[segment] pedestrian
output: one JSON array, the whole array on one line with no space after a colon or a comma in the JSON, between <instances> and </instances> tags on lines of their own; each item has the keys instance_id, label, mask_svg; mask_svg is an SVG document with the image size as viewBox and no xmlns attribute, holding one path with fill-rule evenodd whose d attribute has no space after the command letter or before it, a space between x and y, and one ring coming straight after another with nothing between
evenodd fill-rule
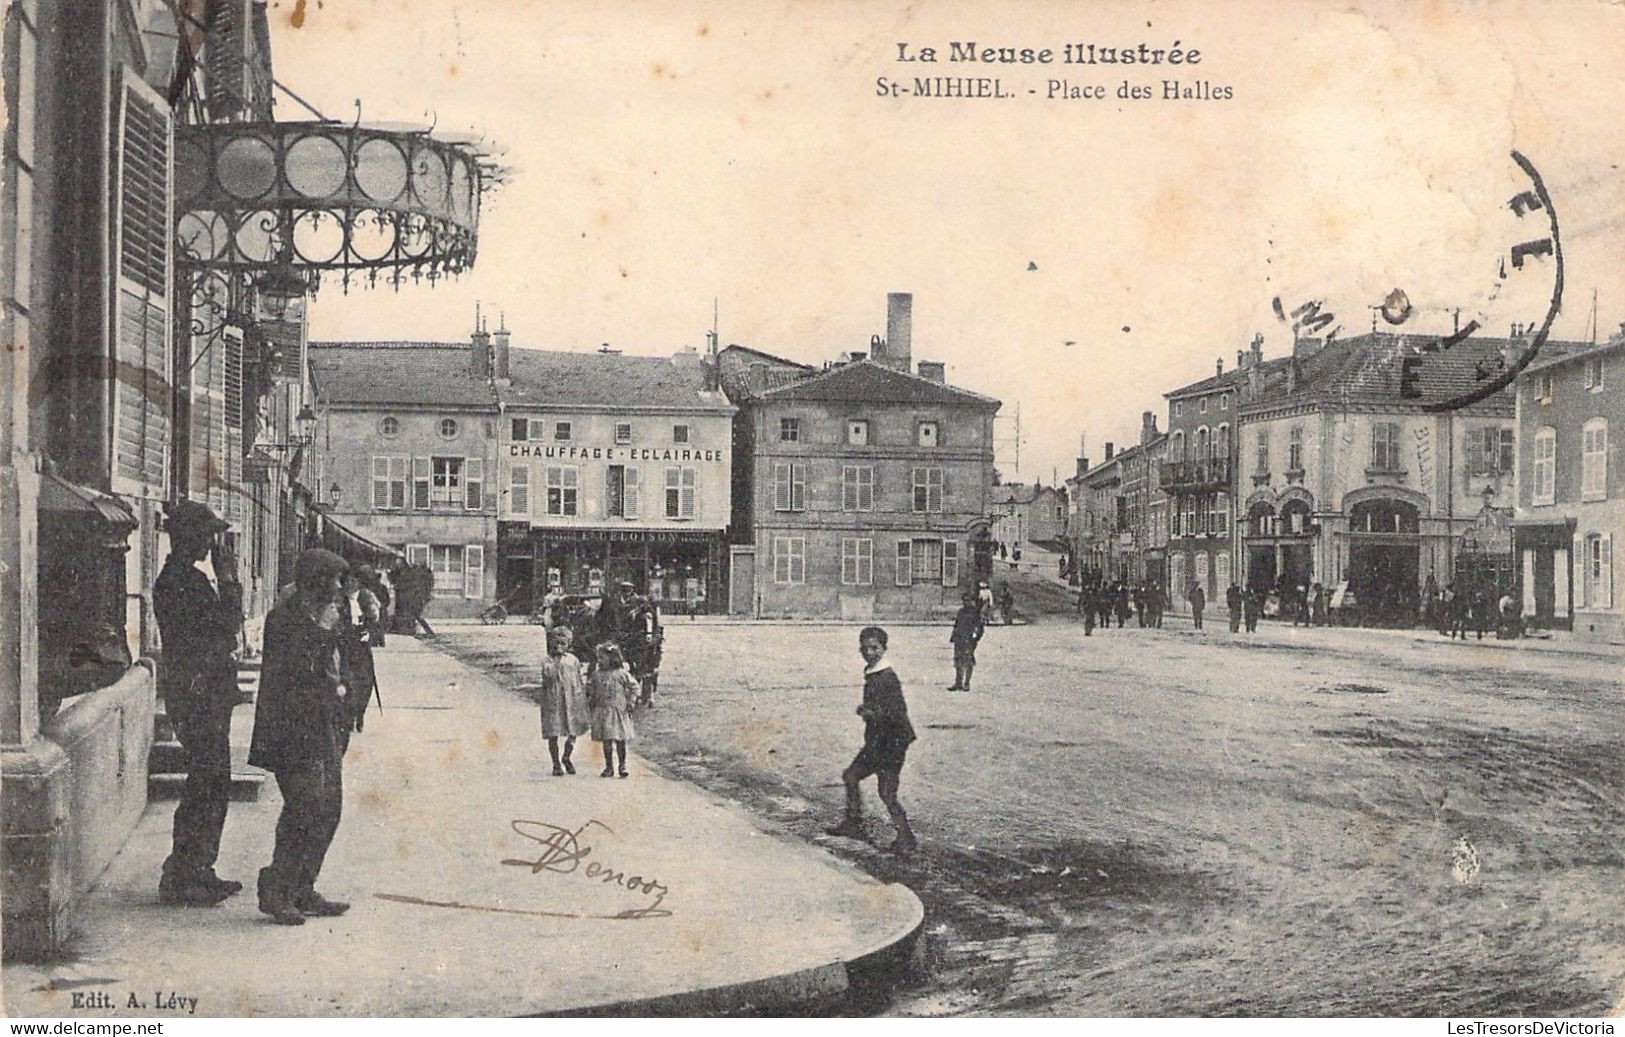
<instances>
[{"instance_id":1,"label":"pedestrian","mask_svg":"<svg viewBox=\"0 0 1625 1037\"><path fill-rule=\"evenodd\" d=\"M345 913L349 904L325 899L314 887L342 816L342 754L353 718L352 692L345 684L341 659L346 562L329 551L315 549L302 552L296 561L296 593L268 615L265 626L264 653L249 763L273 772L283 799L271 863L258 874L259 909L281 925L301 925L305 915L332 917Z\"/></svg>"},{"instance_id":2,"label":"pedestrian","mask_svg":"<svg viewBox=\"0 0 1625 1037\"><path fill-rule=\"evenodd\" d=\"M1110 627L1115 607L1116 595L1113 586L1102 583L1099 589L1099 628L1106 629Z\"/></svg>"},{"instance_id":3,"label":"pedestrian","mask_svg":"<svg viewBox=\"0 0 1625 1037\"><path fill-rule=\"evenodd\" d=\"M1252 587L1245 592L1243 598L1243 607L1245 631L1251 634L1256 631L1262 607L1262 591L1256 587Z\"/></svg>"},{"instance_id":4,"label":"pedestrian","mask_svg":"<svg viewBox=\"0 0 1625 1037\"><path fill-rule=\"evenodd\" d=\"M1193 583L1189 597L1192 609L1194 629L1199 630L1203 629L1203 613L1206 601L1205 593L1200 584Z\"/></svg>"},{"instance_id":5,"label":"pedestrian","mask_svg":"<svg viewBox=\"0 0 1625 1037\"><path fill-rule=\"evenodd\" d=\"M606 641L597 648L597 666L590 680L591 734L593 739L601 743L605 765L600 777L613 777L618 772L621 778L630 777L626 765L626 743L635 736L630 710L638 690L637 683L627 671L620 648L612 642Z\"/></svg>"},{"instance_id":6,"label":"pedestrian","mask_svg":"<svg viewBox=\"0 0 1625 1037\"><path fill-rule=\"evenodd\" d=\"M166 524L171 550L154 584L153 605L164 650L160 669L166 712L182 748L187 775L173 819L172 851L164 863L159 888L161 903L185 906L212 906L243 889L240 882L220 879L214 872L230 793L230 714L238 698L235 653L242 624L242 595L235 560L223 535L229 525L202 503L182 501L169 507ZM212 555L215 583L196 565Z\"/></svg>"},{"instance_id":7,"label":"pedestrian","mask_svg":"<svg viewBox=\"0 0 1625 1037\"><path fill-rule=\"evenodd\" d=\"M1499 600L1499 608L1501 619L1501 624L1498 636L1502 639L1517 639L1523 636L1521 613L1521 605L1509 590Z\"/></svg>"},{"instance_id":8,"label":"pedestrian","mask_svg":"<svg viewBox=\"0 0 1625 1037\"><path fill-rule=\"evenodd\" d=\"M982 610L984 623L991 623L993 618L993 595L986 580L979 580L977 587L977 595L978 603Z\"/></svg>"},{"instance_id":9,"label":"pedestrian","mask_svg":"<svg viewBox=\"0 0 1625 1037\"><path fill-rule=\"evenodd\" d=\"M576 738L589 732L591 715L586 699L581 661L569 651L574 635L568 627L557 626L546 631L547 655L540 668L539 704L542 733L547 743L554 776L577 773L571 760ZM561 756L559 741L562 737L564 744Z\"/></svg>"},{"instance_id":10,"label":"pedestrian","mask_svg":"<svg viewBox=\"0 0 1625 1037\"><path fill-rule=\"evenodd\" d=\"M1490 591L1481 586L1472 593L1471 615L1476 634L1476 640L1482 641L1485 633L1495 625L1495 607Z\"/></svg>"},{"instance_id":11,"label":"pedestrian","mask_svg":"<svg viewBox=\"0 0 1625 1037\"><path fill-rule=\"evenodd\" d=\"M917 738L909 719L901 682L884 657L889 642L885 629L871 625L859 633L859 651L866 664L862 702L855 712L865 720L864 745L841 775L846 791L846 813L841 823L827 831L832 835L857 838L863 836L861 781L872 774L876 776L879 795L898 833L891 852L907 857L917 846L906 814L898 799L901 772L909 745Z\"/></svg>"},{"instance_id":12,"label":"pedestrian","mask_svg":"<svg viewBox=\"0 0 1625 1037\"><path fill-rule=\"evenodd\" d=\"M999 610L1002 615L1004 626L1012 625L1014 616L1014 597L1007 582L1001 581L998 586L997 601Z\"/></svg>"},{"instance_id":13,"label":"pedestrian","mask_svg":"<svg viewBox=\"0 0 1625 1037\"><path fill-rule=\"evenodd\" d=\"M1137 585L1132 592L1132 604L1139 628L1145 628L1147 624L1146 607L1146 591L1144 585Z\"/></svg>"},{"instance_id":14,"label":"pedestrian","mask_svg":"<svg viewBox=\"0 0 1625 1037\"><path fill-rule=\"evenodd\" d=\"M1243 596L1239 586L1233 583L1226 589L1226 602L1229 618L1229 626L1232 633L1239 632L1242 620Z\"/></svg>"},{"instance_id":15,"label":"pedestrian","mask_svg":"<svg viewBox=\"0 0 1625 1037\"><path fill-rule=\"evenodd\" d=\"M1454 639L1459 635L1462 640L1466 641L1466 629L1470 618L1472 598L1472 592L1466 588L1458 588L1452 583L1447 589L1447 596L1451 604L1451 615L1450 638Z\"/></svg>"},{"instance_id":16,"label":"pedestrian","mask_svg":"<svg viewBox=\"0 0 1625 1037\"><path fill-rule=\"evenodd\" d=\"M1439 588L1434 574L1430 572L1426 578L1422 595L1423 599L1424 621L1430 626L1437 625L1442 630L1444 621L1438 617L1438 606Z\"/></svg>"},{"instance_id":17,"label":"pedestrian","mask_svg":"<svg viewBox=\"0 0 1625 1037\"><path fill-rule=\"evenodd\" d=\"M1167 605L1167 597L1161 584L1152 584L1151 594L1153 613L1153 626L1158 629L1162 628L1164 615Z\"/></svg>"},{"instance_id":18,"label":"pedestrian","mask_svg":"<svg viewBox=\"0 0 1625 1037\"><path fill-rule=\"evenodd\" d=\"M956 614L950 639L954 652L955 679L948 691L969 691L973 672L976 664L975 654L976 648L985 630L974 596L966 593Z\"/></svg>"},{"instance_id":19,"label":"pedestrian","mask_svg":"<svg viewBox=\"0 0 1625 1037\"><path fill-rule=\"evenodd\" d=\"M1085 631L1085 636L1091 636L1096 624L1098 608L1096 597L1096 590L1094 586L1087 583L1080 588L1078 606L1084 617Z\"/></svg>"},{"instance_id":20,"label":"pedestrian","mask_svg":"<svg viewBox=\"0 0 1625 1037\"><path fill-rule=\"evenodd\" d=\"M1311 587L1311 617L1312 625L1319 627L1328 625L1328 616L1329 594L1326 588L1320 582L1314 582Z\"/></svg>"},{"instance_id":21,"label":"pedestrian","mask_svg":"<svg viewBox=\"0 0 1625 1037\"><path fill-rule=\"evenodd\" d=\"M1442 635L1448 634L1453 638L1453 620L1455 609L1456 592L1454 583L1448 583L1440 593L1439 605L1436 610L1436 617L1438 621L1438 632Z\"/></svg>"}]
</instances>

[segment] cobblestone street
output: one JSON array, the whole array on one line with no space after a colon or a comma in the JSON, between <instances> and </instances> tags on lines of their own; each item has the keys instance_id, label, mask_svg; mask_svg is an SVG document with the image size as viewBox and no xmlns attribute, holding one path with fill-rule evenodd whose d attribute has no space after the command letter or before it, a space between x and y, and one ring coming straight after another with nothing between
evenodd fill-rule
<instances>
[{"instance_id":1,"label":"cobblestone street","mask_svg":"<svg viewBox=\"0 0 1625 1037\"><path fill-rule=\"evenodd\" d=\"M1070 1013L1089 1015L1567 1015L1614 1011L1625 974L1625 862L1618 839L1625 819L1625 728L1618 657L1428 642L1412 632L1299 630L1268 623L1251 639L1172 620L1165 630L1102 630L1087 638L1069 615L1047 614L1029 626L989 628L972 694L946 692L952 673L946 627L896 627L890 657L904 682L919 739L904 770L902 796L923 842L917 859L898 863L871 845L822 835L841 810L840 770L861 740L856 627L670 624L658 709L641 717L636 752L919 895L927 906L926 970L862 1008L899 1014ZM437 643L518 687L543 649L540 627L449 627ZM870 786L870 840L883 847L891 836ZM1062 592L1025 588L1024 605L1059 604Z\"/></svg>"}]
</instances>

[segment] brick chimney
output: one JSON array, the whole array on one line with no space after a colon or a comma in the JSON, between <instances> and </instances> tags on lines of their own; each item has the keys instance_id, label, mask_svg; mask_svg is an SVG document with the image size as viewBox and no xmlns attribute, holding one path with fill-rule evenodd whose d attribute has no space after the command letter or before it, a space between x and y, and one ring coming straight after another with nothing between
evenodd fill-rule
<instances>
[{"instance_id":1,"label":"brick chimney","mask_svg":"<svg viewBox=\"0 0 1625 1037\"><path fill-rule=\"evenodd\" d=\"M471 364L472 372L477 378L486 379L492 377L491 338L477 309L475 329L471 336L472 349L471 354Z\"/></svg>"},{"instance_id":2,"label":"brick chimney","mask_svg":"<svg viewBox=\"0 0 1625 1037\"><path fill-rule=\"evenodd\" d=\"M885 357L882 362L895 369L906 373L912 371L911 342L911 326L912 294L904 292L894 292L887 295L887 330L885 342Z\"/></svg>"},{"instance_id":3,"label":"brick chimney","mask_svg":"<svg viewBox=\"0 0 1625 1037\"><path fill-rule=\"evenodd\" d=\"M1148 444L1158 433L1155 415L1150 410L1142 411L1142 426L1140 440L1142 445Z\"/></svg>"},{"instance_id":4,"label":"brick chimney","mask_svg":"<svg viewBox=\"0 0 1625 1037\"><path fill-rule=\"evenodd\" d=\"M1222 376L1224 372L1223 357L1221 356L1216 359L1216 376Z\"/></svg>"},{"instance_id":5,"label":"brick chimney","mask_svg":"<svg viewBox=\"0 0 1625 1037\"><path fill-rule=\"evenodd\" d=\"M1114 455L1114 444L1110 441L1104 442L1104 460L1107 462L1111 461Z\"/></svg>"},{"instance_id":6,"label":"brick chimney","mask_svg":"<svg viewBox=\"0 0 1625 1037\"><path fill-rule=\"evenodd\" d=\"M505 314L499 314L499 328L492 336L492 361L494 377L498 380L506 383L509 379L509 356L510 334L505 325Z\"/></svg>"},{"instance_id":7,"label":"brick chimney","mask_svg":"<svg viewBox=\"0 0 1625 1037\"><path fill-rule=\"evenodd\" d=\"M917 365L917 373L921 377L938 384L945 384L945 366L944 362L924 361L919 361Z\"/></svg>"}]
</instances>

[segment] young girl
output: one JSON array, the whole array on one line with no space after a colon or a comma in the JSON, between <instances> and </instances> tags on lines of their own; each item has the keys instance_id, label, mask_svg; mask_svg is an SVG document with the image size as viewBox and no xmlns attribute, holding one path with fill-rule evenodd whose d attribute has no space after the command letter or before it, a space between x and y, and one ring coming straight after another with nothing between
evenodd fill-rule
<instances>
[{"instance_id":1,"label":"young girl","mask_svg":"<svg viewBox=\"0 0 1625 1037\"><path fill-rule=\"evenodd\" d=\"M568 627L559 626L547 631L548 656L542 665L540 699L542 733L547 741L554 776L576 773L571 760L576 737L589 730L589 713L584 694L583 679L579 660L568 651L574 635ZM562 757L558 745L560 737L565 740Z\"/></svg>"},{"instance_id":2,"label":"young girl","mask_svg":"<svg viewBox=\"0 0 1625 1037\"><path fill-rule=\"evenodd\" d=\"M618 753L619 777L629 777L626 767L626 742L635 735L629 709L638 691L638 684L625 669L624 659L618 646L607 642L597 648L597 668L590 680L590 699L592 710L591 733L593 739L602 743L605 765L600 777L613 777L616 772L614 755Z\"/></svg>"}]
</instances>

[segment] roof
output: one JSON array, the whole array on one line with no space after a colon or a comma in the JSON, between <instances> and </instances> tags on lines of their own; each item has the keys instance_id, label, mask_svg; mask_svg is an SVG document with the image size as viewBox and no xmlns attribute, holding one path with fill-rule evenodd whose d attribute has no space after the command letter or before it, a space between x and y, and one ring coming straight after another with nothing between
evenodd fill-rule
<instances>
[{"instance_id":1,"label":"roof","mask_svg":"<svg viewBox=\"0 0 1625 1037\"><path fill-rule=\"evenodd\" d=\"M1163 394L1165 398L1183 397L1200 394L1225 387L1239 388L1248 382L1247 368L1235 368L1230 371L1214 375L1194 383L1171 390ZM1266 376L1283 368L1287 361L1284 356L1261 361L1260 366Z\"/></svg>"},{"instance_id":2,"label":"roof","mask_svg":"<svg viewBox=\"0 0 1625 1037\"><path fill-rule=\"evenodd\" d=\"M500 390L504 403L511 408L540 407L588 407L729 412L734 410L721 391L707 389L705 367L696 354L680 354L675 357L644 356L595 352L551 351L514 348L509 351L510 384Z\"/></svg>"},{"instance_id":3,"label":"roof","mask_svg":"<svg viewBox=\"0 0 1625 1037\"><path fill-rule=\"evenodd\" d=\"M848 402L931 404L973 406L995 409L1002 405L997 399L893 369L867 358L832 367L826 370L809 374L756 395L760 399L774 401Z\"/></svg>"},{"instance_id":4,"label":"roof","mask_svg":"<svg viewBox=\"0 0 1625 1037\"><path fill-rule=\"evenodd\" d=\"M749 347L733 344L720 351L718 360L721 386L730 399L741 400L751 396L750 379L751 368L757 365L765 367L766 383L767 387L778 387L814 372L813 367Z\"/></svg>"},{"instance_id":5,"label":"roof","mask_svg":"<svg viewBox=\"0 0 1625 1037\"><path fill-rule=\"evenodd\" d=\"M309 342L309 358L312 381L319 399L326 404L355 404L496 409L496 391L489 381L472 373L470 344L414 341L353 341L349 342Z\"/></svg>"},{"instance_id":6,"label":"roof","mask_svg":"<svg viewBox=\"0 0 1625 1037\"><path fill-rule=\"evenodd\" d=\"M990 488L990 502L997 504L1032 504L1040 493L1046 491L1055 492L1052 488L1026 483L1017 483L1013 484L999 484Z\"/></svg>"},{"instance_id":7,"label":"roof","mask_svg":"<svg viewBox=\"0 0 1625 1037\"><path fill-rule=\"evenodd\" d=\"M1521 374L1525 375L1597 356L1625 351L1625 335L1602 343L1549 342L1543 346L1542 351Z\"/></svg>"}]
</instances>

